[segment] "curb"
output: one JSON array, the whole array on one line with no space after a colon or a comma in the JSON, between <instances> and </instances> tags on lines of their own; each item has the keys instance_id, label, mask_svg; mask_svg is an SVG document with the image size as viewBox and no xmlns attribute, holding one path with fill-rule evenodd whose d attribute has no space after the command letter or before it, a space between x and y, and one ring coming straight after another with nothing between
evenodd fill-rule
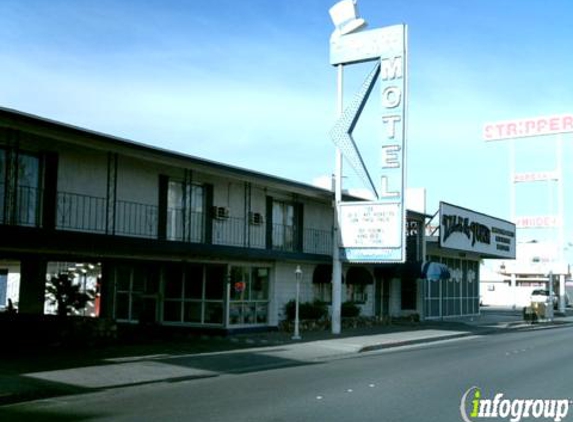
<instances>
[{"instance_id":1,"label":"curb","mask_svg":"<svg viewBox=\"0 0 573 422\"><path fill-rule=\"evenodd\" d=\"M414 345L432 343L442 341L450 340L478 335L479 333L468 332L466 333L448 335L431 338L426 338L411 340L398 341L390 343L381 344L377 344L365 346L358 350L357 354L359 353L395 348Z\"/></svg>"}]
</instances>

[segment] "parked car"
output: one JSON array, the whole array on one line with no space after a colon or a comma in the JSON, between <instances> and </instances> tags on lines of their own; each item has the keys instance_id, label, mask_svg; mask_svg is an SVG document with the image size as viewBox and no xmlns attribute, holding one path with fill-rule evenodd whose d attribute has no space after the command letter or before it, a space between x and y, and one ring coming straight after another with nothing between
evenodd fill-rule
<instances>
[{"instance_id":1,"label":"parked car","mask_svg":"<svg viewBox=\"0 0 573 422\"><path fill-rule=\"evenodd\" d=\"M537 289L532 291L530 298L531 303L542 303L549 302L553 304L554 309L557 309L559 304L559 297L554 294L550 294L549 290L543 289Z\"/></svg>"}]
</instances>

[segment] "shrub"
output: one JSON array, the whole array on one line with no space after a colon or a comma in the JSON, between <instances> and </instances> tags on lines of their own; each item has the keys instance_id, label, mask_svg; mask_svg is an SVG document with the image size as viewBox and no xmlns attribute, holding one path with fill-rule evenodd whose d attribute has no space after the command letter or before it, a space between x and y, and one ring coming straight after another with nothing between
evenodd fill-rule
<instances>
[{"instance_id":1,"label":"shrub","mask_svg":"<svg viewBox=\"0 0 573 422\"><path fill-rule=\"evenodd\" d=\"M344 317L358 317L360 314L361 310L362 309L353 302L349 301L342 303L341 308L341 316Z\"/></svg>"},{"instance_id":2,"label":"shrub","mask_svg":"<svg viewBox=\"0 0 573 422\"><path fill-rule=\"evenodd\" d=\"M326 303L316 300L312 302L299 303L299 319L304 320L319 320L327 317L328 311ZM285 304L285 313L287 320L291 321L295 319L296 305L295 300L291 300Z\"/></svg>"}]
</instances>

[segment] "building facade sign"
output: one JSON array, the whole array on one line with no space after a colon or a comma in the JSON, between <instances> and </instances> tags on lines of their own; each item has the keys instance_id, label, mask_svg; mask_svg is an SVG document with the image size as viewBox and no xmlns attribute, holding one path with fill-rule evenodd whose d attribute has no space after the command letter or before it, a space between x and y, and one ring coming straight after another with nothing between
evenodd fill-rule
<instances>
[{"instance_id":1,"label":"building facade sign","mask_svg":"<svg viewBox=\"0 0 573 422\"><path fill-rule=\"evenodd\" d=\"M400 261L400 249L403 244L401 226L401 207L396 204L385 204L369 202L356 203L352 202L341 203L340 213L341 227L341 239L343 247L343 258L348 261L365 263L389 260Z\"/></svg>"},{"instance_id":2,"label":"building facade sign","mask_svg":"<svg viewBox=\"0 0 573 422\"><path fill-rule=\"evenodd\" d=\"M395 25L392 26L349 34L342 36L333 36L330 41L330 64L333 65L358 63L367 61L376 60L386 55L388 51L393 51L400 50L403 44L404 30L404 25Z\"/></svg>"},{"instance_id":3,"label":"building facade sign","mask_svg":"<svg viewBox=\"0 0 573 422\"><path fill-rule=\"evenodd\" d=\"M381 116L382 126L382 134L380 143L381 159L376 173L379 186L375 191L376 201L357 203L341 203L339 214L341 257L349 262L360 263L397 263L405 261L406 214L405 205L406 118L407 58L406 50L407 38L407 25L394 26L331 38L331 64L338 65L374 60L380 61L372 74L380 81L382 110ZM348 152L357 149L350 135L362 110L372 84L367 80L357 99L344 112L331 133L333 140L348 158Z\"/></svg>"},{"instance_id":4,"label":"building facade sign","mask_svg":"<svg viewBox=\"0 0 573 422\"><path fill-rule=\"evenodd\" d=\"M543 181L554 181L559 179L558 172L554 171L545 171L543 172L529 172L515 173L513 180L516 183L523 183Z\"/></svg>"},{"instance_id":5,"label":"building facade sign","mask_svg":"<svg viewBox=\"0 0 573 422\"><path fill-rule=\"evenodd\" d=\"M549 135L553 135L562 133L573 132L573 114L559 115L521 119L491 123L485 123L483 131L483 138L487 141L494 141L498 140Z\"/></svg>"},{"instance_id":6,"label":"building facade sign","mask_svg":"<svg viewBox=\"0 0 573 422\"><path fill-rule=\"evenodd\" d=\"M440 207L440 247L485 255L489 257L514 259L516 254L516 227L513 223L441 202Z\"/></svg>"},{"instance_id":7,"label":"building facade sign","mask_svg":"<svg viewBox=\"0 0 573 422\"><path fill-rule=\"evenodd\" d=\"M517 228L555 228L561 226L560 218L557 216L553 216L548 215L544 216L522 216L516 218L516 224Z\"/></svg>"},{"instance_id":8,"label":"building facade sign","mask_svg":"<svg viewBox=\"0 0 573 422\"><path fill-rule=\"evenodd\" d=\"M407 29L405 25L399 25L391 28L398 35L394 36L402 41L393 43L381 58L381 69L380 73L382 104L382 119L383 127L381 147L380 190L379 202L387 207L397 209L399 217L396 221L397 229L401 236L400 245L396 244L394 253L390 260L386 254L384 261L404 262L406 258L405 249L405 223L406 219L405 200L406 131L406 113L407 67Z\"/></svg>"}]
</instances>

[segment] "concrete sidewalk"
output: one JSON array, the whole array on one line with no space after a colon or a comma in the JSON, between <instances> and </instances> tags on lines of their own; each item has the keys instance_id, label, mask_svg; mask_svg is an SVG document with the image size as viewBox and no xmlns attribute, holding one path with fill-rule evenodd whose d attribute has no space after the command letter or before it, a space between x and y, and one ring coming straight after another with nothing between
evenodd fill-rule
<instances>
[{"instance_id":1,"label":"concrete sidewalk","mask_svg":"<svg viewBox=\"0 0 573 422\"><path fill-rule=\"evenodd\" d=\"M61 395L76 394L162 382L172 382L266 370L284 367L317 364L333 359L351 356L358 353L394 347L447 340L470 336L507 332L509 330L547 328L573 322L573 317L557 317L554 322L532 326L523 322L518 311L499 314L486 312L477 317L407 325L381 326L347 330L338 337L326 332L302 333L303 339L299 341L291 340L290 334L281 332L241 334L227 338L217 337L202 337L187 341L141 345L85 351L81 354L60 350L54 355L26 356L2 360L0 364L0 405Z\"/></svg>"}]
</instances>

